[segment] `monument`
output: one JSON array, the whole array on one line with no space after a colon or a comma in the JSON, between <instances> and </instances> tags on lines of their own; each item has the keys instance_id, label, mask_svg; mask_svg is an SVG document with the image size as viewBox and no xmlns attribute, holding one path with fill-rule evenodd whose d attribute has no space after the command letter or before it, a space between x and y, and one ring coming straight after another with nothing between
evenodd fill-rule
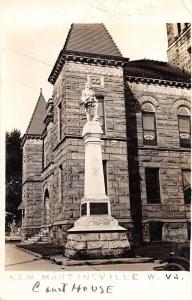
<instances>
[{"instance_id":1,"label":"monument","mask_svg":"<svg viewBox=\"0 0 192 300\"><path fill-rule=\"evenodd\" d=\"M120 257L128 255L130 249L130 245L127 238L126 229L118 225L118 221L114 219L111 215L110 199L106 194L105 189L103 169L102 161L101 142L102 129L99 122L98 109L98 101L93 90L91 90L88 82L85 83L85 88L82 93L82 106L84 104L87 121L83 128L83 132L82 134L85 144L85 171L84 192L84 196L81 200L80 211L80 218L75 222L74 227L68 230L65 251L65 256L74 259L90 259L99 258ZM94 115L91 117L91 110L94 110Z\"/></svg>"}]
</instances>

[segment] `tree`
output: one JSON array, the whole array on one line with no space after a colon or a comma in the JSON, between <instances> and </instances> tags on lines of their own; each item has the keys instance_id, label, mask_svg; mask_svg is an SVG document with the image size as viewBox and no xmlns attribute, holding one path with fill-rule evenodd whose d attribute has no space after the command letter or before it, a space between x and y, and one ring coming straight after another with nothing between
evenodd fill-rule
<instances>
[{"instance_id":1,"label":"tree","mask_svg":"<svg viewBox=\"0 0 192 300\"><path fill-rule=\"evenodd\" d=\"M22 200L22 161L21 136L21 132L17 129L15 129L10 132L6 132L6 212L8 212L10 217L14 215L15 215L16 222L19 222L21 218L21 211L16 210L20 204Z\"/></svg>"}]
</instances>

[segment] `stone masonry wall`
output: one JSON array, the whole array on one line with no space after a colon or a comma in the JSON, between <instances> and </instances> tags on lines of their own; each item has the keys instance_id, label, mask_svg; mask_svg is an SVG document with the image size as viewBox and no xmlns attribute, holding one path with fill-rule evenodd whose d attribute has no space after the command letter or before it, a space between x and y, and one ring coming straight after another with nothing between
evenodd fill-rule
<instances>
[{"instance_id":1,"label":"stone masonry wall","mask_svg":"<svg viewBox=\"0 0 192 300\"><path fill-rule=\"evenodd\" d=\"M177 23L167 23L166 26L167 31L168 45L169 46L175 41L178 35Z\"/></svg>"},{"instance_id":2,"label":"stone masonry wall","mask_svg":"<svg viewBox=\"0 0 192 300\"><path fill-rule=\"evenodd\" d=\"M191 33L190 28L186 29L178 36L177 27L176 29L177 24L168 24L169 26L167 27L168 39L169 47L167 52L168 58L168 62L172 65L178 67L182 70L187 71L185 72L191 73L191 55L188 51L188 49L191 45Z\"/></svg>"},{"instance_id":3,"label":"stone masonry wall","mask_svg":"<svg viewBox=\"0 0 192 300\"><path fill-rule=\"evenodd\" d=\"M28 233L32 230L41 226L42 208L41 209L42 199L41 177L42 163L42 140L38 139L27 139L24 144L23 149L23 180L22 195L23 199L22 200L25 204L25 216L22 221L22 225Z\"/></svg>"},{"instance_id":4,"label":"stone masonry wall","mask_svg":"<svg viewBox=\"0 0 192 300\"><path fill-rule=\"evenodd\" d=\"M27 181L32 180L40 180L41 178L42 164L42 140L38 139L27 139L24 144L23 149L23 171L22 178L23 184L27 179Z\"/></svg>"},{"instance_id":5,"label":"stone masonry wall","mask_svg":"<svg viewBox=\"0 0 192 300\"><path fill-rule=\"evenodd\" d=\"M168 240L180 240L182 241L187 239L187 231L186 222L190 220L190 205L185 205L183 192L182 173L182 169L190 169L190 149L180 148L177 115L177 110L180 105L185 105L190 108L190 91L185 89L161 86L151 84L147 85L134 83L128 83L129 89L129 101L134 102L133 108L136 112L138 149L138 157L140 177L141 178L140 185L142 205L142 214L143 224L144 240L149 241L149 236L148 227L149 222L156 222L160 221L164 224L163 229L163 239ZM142 106L145 102L150 102L155 107L156 115L157 146L147 146L143 145L142 118L141 110ZM145 167L159 168L161 204L147 204L146 188L145 181Z\"/></svg>"}]
</instances>

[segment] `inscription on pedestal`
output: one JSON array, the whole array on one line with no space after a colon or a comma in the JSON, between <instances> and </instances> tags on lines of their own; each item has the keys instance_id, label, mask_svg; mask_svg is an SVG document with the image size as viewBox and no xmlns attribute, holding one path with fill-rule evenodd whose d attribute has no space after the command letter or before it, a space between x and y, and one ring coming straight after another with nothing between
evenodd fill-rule
<instances>
[{"instance_id":1,"label":"inscription on pedestal","mask_svg":"<svg viewBox=\"0 0 192 300\"><path fill-rule=\"evenodd\" d=\"M114 225L113 220L113 219L106 216L107 217L101 217L97 216L99 217L90 217L90 225L93 226L107 226Z\"/></svg>"},{"instance_id":2,"label":"inscription on pedestal","mask_svg":"<svg viewBox=\"0 0 192 300\"><path fill-rule=\"evenodd\" d=\"M90 215L97 215L108 214L108 205L107 203L103 203L97 202L99 203L90 203Z\"/></svg>"}]
</instances>

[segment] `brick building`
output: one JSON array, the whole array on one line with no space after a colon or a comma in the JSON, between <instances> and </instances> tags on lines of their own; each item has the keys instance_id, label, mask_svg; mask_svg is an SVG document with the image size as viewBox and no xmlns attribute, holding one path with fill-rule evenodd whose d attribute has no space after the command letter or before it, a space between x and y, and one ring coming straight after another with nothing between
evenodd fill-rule
<instances>
[{"instance_id":1,"label":"brick building","mask_svg":"<svg viewBox=\"0 0 192 300\"><path fill-rule=\"evenodd\" d=\"M179 55L180 47L188 49L190 25L182 31L188 32L181 47L178 41L173 36L174 24L167 24L168 40L168 59L170 63L154 61L145 59L132 61L123 57L106 28L101 24L72 24L64 46L59 55L48 81L53 84L53 97L46 102L41 91L37 104L23 140L23 199L20 207L23 211L22 228L23 240L38 234L44 227L49 228L49 238L55 243L65 244L66 232L80 216L80 201L84 193L84 143L81 135L86 119L84 108L80 106L81 94L88 80L99 101L100 120L103 129L102 146L103 164L106 192L110 198L112 211L112 216L118 220L120 224L128 229L129 240L133 242L160 240L183 241L190 239L190 75L183 70L189 70L189 64Z\"/></svg>"}]
</instances>

